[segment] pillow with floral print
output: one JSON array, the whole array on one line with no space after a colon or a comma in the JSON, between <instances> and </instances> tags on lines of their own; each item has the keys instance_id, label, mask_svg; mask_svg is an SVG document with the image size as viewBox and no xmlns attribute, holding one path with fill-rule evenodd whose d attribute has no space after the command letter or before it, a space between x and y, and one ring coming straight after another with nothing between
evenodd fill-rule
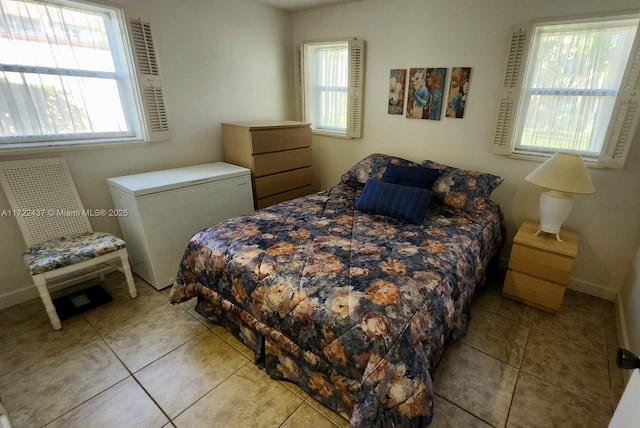
<instances>
[{"instance_id":1,"label":"pillow with floral print","mask_svg":"<svg viewBox=\"0 0 640 428\"><path fill-rule=\"evenodd\" d=\"M484 211L486 207L486 201L494 189L503 182L503 178L492 174L479 172L470 170L465 170L437 163L429 160L422 161L422 166L429 168L440 170L442 173L435 182L432 188L434 200L456 209L470 211Z\"/></svg>"},{"instance_id":2,"label":"pillow with floral print","mask_svg":"<svg viewBox=\"0 0 640 428\"><path fill-rule=\"evenodd\" d=\"M387 165L391 164L403 166L411 166L418 167L420 164L401 158L385 154L375 153L366 157L357 163L348 171L342 175L340 181L345 182L350 181L365 184L369 178L370 179L380 180L385 173Z\"/></svg>"}]
</instances>

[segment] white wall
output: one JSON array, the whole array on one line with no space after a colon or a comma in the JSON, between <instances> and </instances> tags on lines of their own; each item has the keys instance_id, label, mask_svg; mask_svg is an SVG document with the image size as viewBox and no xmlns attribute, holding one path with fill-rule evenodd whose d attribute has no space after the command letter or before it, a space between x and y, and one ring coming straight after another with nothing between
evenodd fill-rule
<instances>
[{"instance_id":1,"label":"white wall","mask_svg":"<svg viewBox=\"0 0 640 428\"><path fill-rule=\"evenodd\" d=\"M245 0L122 0L123 4L150 17L157 45L173 137L168 141L136 147L95 149L39 153L31 157L62 156L66 158L84 204L87 209L109 208L113 206L106 181L108 177L223 160L220 123L226 121L292 119L294 115L293 98L292 26L290 14ZM21 261L21 255L26 247L14 218L0 216L0 309L37 295ZM120 234L116 218L92 218L93 229ZM5 196L0 189L0 211L10 209ZM27 156L2 156L0 160L17 159Z\"/></svg>"},{"instance_id":2,"label":"white wall","mask_svg":"<svg viewBox=\"0 0 640 428\"><path fill-rule=\"evenodd\" d=\"M367 41L365 76L364 137L359 140L346 140L315 136L313 140L316 180L322 188L335 184L342 173L358 160L373 152L385 152L418 161L428 159L464 168L490 172L504 177L505 181L492 195L505 212L509 243L522 219L538 219L538 197L540 189L525 182L523 178L540 163L513 159L491 154L488 149L493 127L507 44L508 26L538 18L638 8L637 0L583 0L579 2L572 0L398 0L366 0L361 2L293 14L294 43L325 38L356 37ZM637 133L624 170L589 169L597 191L595 195L576 197L576 206L564 225L580 232L579 254L575 263L570 287L613 301L635 254L640 237L640 133ZM386 114L389 69L419 67L472 66L469 92L464 119L444 118L440 121L416 120ZM511 245L506 245L502 257L508 257Z\"/></svg>"}]
</instances>

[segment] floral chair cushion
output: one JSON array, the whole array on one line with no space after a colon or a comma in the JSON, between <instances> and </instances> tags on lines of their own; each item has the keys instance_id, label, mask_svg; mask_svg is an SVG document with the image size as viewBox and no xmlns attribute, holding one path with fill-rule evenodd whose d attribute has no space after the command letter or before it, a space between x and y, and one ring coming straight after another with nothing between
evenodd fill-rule
<instances>
[{"instance_id":1,"label":"floral chair cushion","mask_svg":"<svg viewBox=\"0 0 640 428\"><path fill-rule=\"evenodd\" d=\"M86 232L81 234L59 238L41 243L30 248L23 254L23 261L27 267L31 275L35 275L79 263L126 247L125 242L119 238L110 234L99 232Z\"/></svg>"}]
</instances>

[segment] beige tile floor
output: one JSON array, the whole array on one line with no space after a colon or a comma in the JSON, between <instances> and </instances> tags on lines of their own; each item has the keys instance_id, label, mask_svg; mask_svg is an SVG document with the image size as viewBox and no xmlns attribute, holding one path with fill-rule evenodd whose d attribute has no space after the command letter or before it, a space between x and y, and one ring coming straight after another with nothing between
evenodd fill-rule
<instances>
[{"instance_id":1,"label":"beige tile floor","mask_svg":"<svg viewBox=\"0 0 640 428\"><path fill-rule=\"evenodd\" d=\"M249 350L221 328L207 323L193 311L194 301L175 306L168 304L167 290L159 292L137 278L139 298L129 299L121 274L108 275L105 286L115 301L66 320L61 331L52 331L39 299L0 311L0 398L8 411L14 427L265 427L348 427L348 422L320 405L293 384L273 380L251 362ZM624 387L622 375L614 363L617 344L613 303L568 290L560 312L554 316L499 296L502 280L499 270L489 278L487 290L474 303L468 334L448 347L434 375L435 413L432 427L606 427Z\"/></svg>"}]
</instances>

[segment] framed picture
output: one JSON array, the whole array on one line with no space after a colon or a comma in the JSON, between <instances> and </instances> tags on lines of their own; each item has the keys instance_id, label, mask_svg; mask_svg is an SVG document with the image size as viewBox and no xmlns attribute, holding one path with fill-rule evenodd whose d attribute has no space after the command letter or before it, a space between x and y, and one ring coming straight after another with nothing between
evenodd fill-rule
<instances>
[{"instance_id":1,"label":"framed picture","mask_svg":"<svg viewBox=\"0 0 640 428\"><path fill-rule=\"evenodd\" d=\"M404 96L406 80L406 69L392 69L390 72L389 87L389 91L388 114L402 115L404 111Z\"/></svg>"},{"instance_id":2,"label":"framed picture","mask_svg":"<svg viewBox=\"0 0 640 428\"><path fill-rule=\"evenodd\" d=\"M453 67L451 73L451 78L446 111L446 116L453 118L463 118L468 94L471 69L470 67Z\"/></svg>"},{"instance_id":3,"label":"framed picture","mask_svg":"<svg viewBox=\"0 0 640 428\"><path fill-rule=\"evenodd\" d=\"M442 109L443 92L447 68L428 68L410 68L409 90L406 118L440 120Z\"/></svg>"}]
</instances>

